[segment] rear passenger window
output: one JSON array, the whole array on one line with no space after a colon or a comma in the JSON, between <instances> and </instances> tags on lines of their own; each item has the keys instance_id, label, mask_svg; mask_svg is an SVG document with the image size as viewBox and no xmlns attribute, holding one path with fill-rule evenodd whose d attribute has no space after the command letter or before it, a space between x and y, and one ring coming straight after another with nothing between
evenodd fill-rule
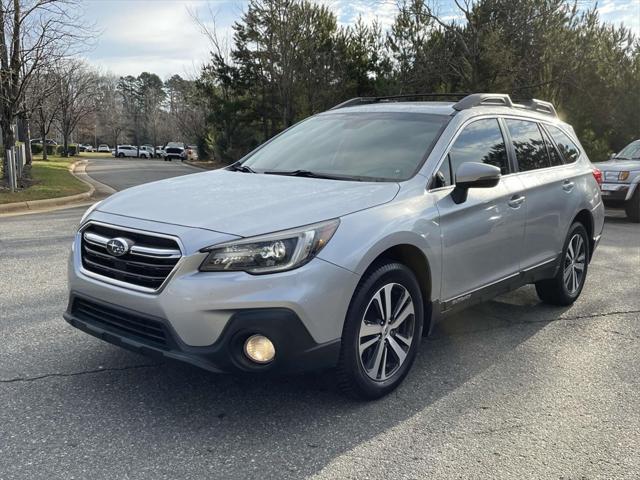
<instances>
[{"instance_id":1,"label":"rear passenger window","mask_svg":"<svg viewBox=\"0 0 640 480\"><path fill-rule=\"evenodd\" d=\"M547 133L542 129L544 139L552 166L557 166L563 164L563 160L553 143L550 139Z\"/></svg>"},{"instance_id":2,"label":"rear passenger window","mask_svg":"<svg viewBox=\"0 0 640 480\"><path fill-rule=\"evenodd\" d=\"M560 129L554 126L547 126L548 129L552 137L556 143L562 155L567 163L572 163L576 161L580 154L580 150L572 140Z\"/></svg>"},{"instance_id":3,"label":"rear passenger window","mask_svg":"<svg viewBox=\"0 0 640 480\"><path fill-rule=\"evenodd\" d=\"M537 123L529 121L507 119L506 123L511 136L519 168L519 171L529 171L537 169L545 168L549 166L549 159L541 133Z\"/></svg>"}]
</instances>

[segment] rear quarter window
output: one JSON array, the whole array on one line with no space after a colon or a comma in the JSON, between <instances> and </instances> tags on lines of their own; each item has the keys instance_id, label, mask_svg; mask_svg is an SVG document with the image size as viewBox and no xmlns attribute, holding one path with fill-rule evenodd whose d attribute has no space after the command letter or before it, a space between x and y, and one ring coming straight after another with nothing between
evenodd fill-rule
<instances>
[{"instance_id":1,"label":"rear quarter window","mask_svg":"<svg viewBox=\"0 0 640 480\"><path fill-rule=\"evenodd\" d=\"M549 156L550 161L552 166L558 166L564 163L560 154L553 143L550 139L548 134L543 127L542 131L545 143Z\"/></svg>"},{"instance_id":2,"label":"rear quarter window","mask_svg":"<svg viewBox=\"0 0 640 480\"><path fill-rule=\"evenodd\" d=\"M576 162L580 155L580 151L576 144L570 139L570 137L557 127L548 125L547 128L556 144L566 163L571 163Z\"/></svg>"}]
</instances>

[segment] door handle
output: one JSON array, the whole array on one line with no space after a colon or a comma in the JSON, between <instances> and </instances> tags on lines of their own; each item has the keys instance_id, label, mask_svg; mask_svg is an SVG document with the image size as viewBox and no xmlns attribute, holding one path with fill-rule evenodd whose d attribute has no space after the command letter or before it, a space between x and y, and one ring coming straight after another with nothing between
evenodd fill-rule
<instances>
[{"instance_id":1,"label":"door handle","mask_svg":"<svg viewBox=\"0 0 640 480\"><path fill-rule=\"evenodd\" d=\"M567 192L571 192L573 189L575 185L574 182L567 180L566 179L563 183L562 188Z\"/></svg>"},{"instance_id":2,"label":"door handle","mask_svg":"<svg viewBox=\"0 0 640 480\"><path fill-rule=\"evenodd\" d=\"M508 201L508 205L512 208L516 209L520 207L524 202L526 197L521 195L515 195Z\"/></svg>"}]
</instances>

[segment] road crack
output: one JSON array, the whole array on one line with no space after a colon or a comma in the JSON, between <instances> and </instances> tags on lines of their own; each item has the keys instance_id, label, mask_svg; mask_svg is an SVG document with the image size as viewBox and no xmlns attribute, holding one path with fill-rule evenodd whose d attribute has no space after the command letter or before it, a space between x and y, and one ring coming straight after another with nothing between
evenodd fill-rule
<instances>
[{"instance_id":1,"label":"road crack","mask_svg":"<svg viewBox=\"0 0 640 480\"><path fill-rule=\"evenodd\" d=\"M62 377L72 377L76 376L106 372L123 371L147 368L151 368L163 365L162 363L157 363L155 364L145 364L128 366L124 367L102 368L66 373L52 373L31 377L18 377L7 379L0 379L0 384L4 384L22 382L31 382L49 378Z\"/></svg>"}]
</instances>

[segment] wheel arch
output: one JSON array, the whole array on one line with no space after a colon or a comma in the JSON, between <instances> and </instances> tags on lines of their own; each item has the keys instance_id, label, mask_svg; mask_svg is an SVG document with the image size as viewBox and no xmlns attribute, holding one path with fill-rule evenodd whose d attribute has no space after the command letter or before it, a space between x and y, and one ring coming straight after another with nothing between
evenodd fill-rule
<instances>
[{"instance_id":1,"label":"wheel arch","mask_svg":"<svg viewBox=\"0 0 640 480\"><path fill-rule=\"evenodd\" d=\"M379 264L381 261L390 260L403 264L412 271L418 282L421 290L425 323L423 331L427 334L431 330L433 316L432 305L432 294L433 290L431 266L423 250L414 244L408 243L399 243L389 247L378 253L365 270L365 272Z\"/></svg>"},{"instance_id":2,"label":"wheel arch","mask_svg":"<svg viewBox=\"0 0 640 480\"><path fill-rule=\"evenodd\" d=\"M582 224L587 231L589 242L589 259L590 261L593 254L595 240L594 237L594 219L592 213L586 209L582 209L576 214L571 223L572 224L577 222Z\"/></svg>"}]
</instances>

